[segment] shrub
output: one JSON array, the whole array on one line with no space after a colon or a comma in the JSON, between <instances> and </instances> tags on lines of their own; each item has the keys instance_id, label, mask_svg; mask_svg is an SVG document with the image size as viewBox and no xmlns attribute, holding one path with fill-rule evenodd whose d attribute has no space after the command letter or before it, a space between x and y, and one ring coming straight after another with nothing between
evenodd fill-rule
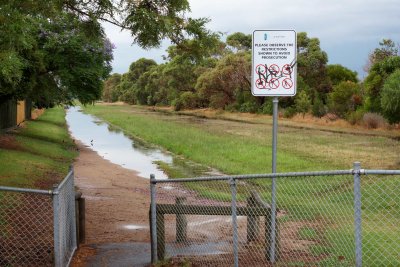
<instances>
[{"instance_id":1,"label":"shrub","mask_svg":"<svg viewBox=\"0 0 400 267\"><path fill-rule=\"evenodd\" d=\"M313 116L318 117L323 117L326 113L326 109L322 101L319 96L316 96L314 99L314 103L311 110Z\"/></svg>"},{"instance_id":2,"label":"shrub","mask_svg":"<svg viewBox=\"0 0 400 267\"><path fill-rule=\"evenodd\" d=\"M305 114L310 110L311 105L311 101L309 97L305 91L301 91L295 98L295 107L297 112L302 113L304 119Z\"/></svg>"},{"instance_id":3,"label":"shrub","mask_svg":"<svg viewBox=\"0 0 400 267\"><path fill-rule=\"evenodd\" d=\"M333 113L328 113L323 117L328 121L335 121L340 118L335 114Z\"/></svg>"},{"instance_id":4,"label":"shrub","mask_svg":"<svg viewBox=\"0 0 400 267\"><path fill-rule=\"evenodd\" d=\"M376 113L372 113L368 112L363 115L363 123L367 128L374 129L385 126L386 122L384 118L380 115Z\"/></svg>"},{"instance_id":5,"label":"shrub","mask_svg":"<svg viewBox=\"0 0 400 267\"><path fill-rule=\"evenodd\" d=\"M120 97L120 100L125 102L129 104L135 104L135 95L134 91L130 90L128 90L124 92L123 93Z\"/></svg>"},{"instance_id":6,"label":"shrub","mask_svg":"<svg viewBox=\"0 0 400 267\"><path fill-rule=\"evenodd\" d=\"M258 109L258 106L256 102L246 102L242 104L239 109L240 112L243 112L256 113Z\"/></svg>"},{"instance_id":7,"label":"shrub","mask_svg":"<svg viewBox=\"0 0 400 267\"><path fill-rule=\"evenodd\" d=\"M283 116L285 118L292 118L297 113L296 108L292 107L289 107L285 109Z\"/></svg>"},{"instance_id":8,"label":"shrub","mask_svg":"<svg viewBox=\"0 0 400 267\"><path fill-rule=\"evenodd\" d=\"M262 106L261 107L261 113L263 114L267 114L272 115L273 113L273 105L272 101L269 100L271 99L266 99L266 100Z\"/></svg>"},{"instance_id":9,"label":"shrub","mask_svg":"<svg viewBox=\"0 0 400 267\"><path fill-rule=\"evenodd\" d=\"M182 107L188 109L193 109L198 107L199 99L199 98L196 93L190 92L185 92L179 97L182 103Z\"/></svg>"},{"instance_id":10,"label":"shrub","mask_svg":"<svg viewBox=\"0 0 400 267\"><path fill-rule=\"evenodd\" d=\"M359 84L350 81L341 82L334 87L333 91L329 94L328 98L329 106L330 111L343 118L350 112L355 111L358 106L362 104L361 94L361 90Z\"/></svg>"},{"instance_id":11,"label":"shrub","mask_svg":"<svg viewBox=\"0 0 400 267\"><path fill-rule=\"evenodd\" d=\"M348 117L347 115L347 120L351 125L360 124L362 124L361 123L363 119L363 115L364 117L365 111L363 109L359 109L359 110L349 113Z\"/></svg>"}]
</instances>

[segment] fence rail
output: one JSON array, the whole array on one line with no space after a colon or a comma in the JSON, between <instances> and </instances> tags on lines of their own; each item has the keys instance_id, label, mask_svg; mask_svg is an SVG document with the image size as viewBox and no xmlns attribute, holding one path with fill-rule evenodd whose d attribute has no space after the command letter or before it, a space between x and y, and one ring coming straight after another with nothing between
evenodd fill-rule
<instances>
[{"instance_id":1,"label":"fence rail","mask_svg":"<svg viewBox=\"0 0 400 267\"><path fill-rule=\"evenodd\" d=\"M71 260L77 245L76 241L75 216L75 200L74 177L73 169L71 170L61 183L50 190L41 190L0 186L0 266L68 266Z\"/></svg>"},{"instance_id":2,"label":"fence rail","mask_svg":"<svg viewBox=\"0 0 400 267\"><path fill-rule=\"evenodd\" d=\"M400 261L400 203L400 170L363 170L357 162L352 170L245 175L159 180L152 176L150 180L151 194L151 210L152 262L172 257L176 261L189 261L198 266L236 266L240 265L259 266L271 266L271 250L277 264L295 266L397 266ZM276 195L277 211L275 215L270 211L272 178L276 178ZM272 216L276 216L277 228L271 226ZM271 242L274 235L277 242ZM276 230L273 236L271 228Z\"/></svg>"}]
</instances>

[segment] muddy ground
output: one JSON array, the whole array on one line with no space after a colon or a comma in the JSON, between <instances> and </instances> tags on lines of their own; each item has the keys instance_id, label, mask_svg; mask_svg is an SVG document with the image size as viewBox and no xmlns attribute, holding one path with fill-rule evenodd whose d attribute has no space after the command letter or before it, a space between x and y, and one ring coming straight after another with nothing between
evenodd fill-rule
<instances>
[{"instance_id":1,"label":"muddy ground","mask_svg":"<svg viewBox=\"0 0 400 267\"><path fill-rule=\"evenodd\" d=\"M96 253L89 245L93 244L115 243L128 242L149 242L149 234L148 213L150 200L149 193L149 180L138 176L136 172L123 168L104 159L95 152L79 143L80 154L74 165L75 175L75 185L78 187L86 201L86 246L81 246L77 252L72 266L82 266L88 255L92 255Z\"/></svg>"}]
</instances>

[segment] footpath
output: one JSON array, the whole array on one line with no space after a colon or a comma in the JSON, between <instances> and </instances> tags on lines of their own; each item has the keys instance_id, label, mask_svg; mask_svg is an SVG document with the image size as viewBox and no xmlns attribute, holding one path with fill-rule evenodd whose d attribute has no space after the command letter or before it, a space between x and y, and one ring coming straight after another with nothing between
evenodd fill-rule
<instances>
[{"instance_id":1,"label":"footpath","mask_svg":"<svg viewBox=\"0 0 400 267\"><path fill-rule=\"evenodd\" d=\"M81 244L75 256L71 265L75 267L88 266L145 266L150 264L150 240L148 214L150 201L149 186L149 180L141 177L134 171L123 168L104 159L88 147L78 144L80 154L74 165L75 175L75 184L81 192L86 201L86 237L85 244Z\"/></svg>"}]
</instances>

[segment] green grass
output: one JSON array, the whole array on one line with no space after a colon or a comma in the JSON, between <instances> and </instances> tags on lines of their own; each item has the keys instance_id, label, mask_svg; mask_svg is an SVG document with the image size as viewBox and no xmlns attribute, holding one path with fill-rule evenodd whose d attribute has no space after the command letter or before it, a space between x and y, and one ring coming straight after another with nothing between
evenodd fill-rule
<instances>
[{"instance_id":1,"label":"green grass","mask_svg":"<svg viewBox=\"0 0 400 267\"><path fill-rule=\"evenodd\" d=\"M74 145L69 137L64 118L65 114L62 108L49 109L40 117L36 120L27 122L24 127L18 129L7 135L11 140L12 145L0 145L0 184L3 186L28 187L49 189L53 183L57 183L61 181L67 173L70 164L77 154Z\"/></svg>"},{"instance_id":2,"label":"green grass","mask_svg":"<svg viewBox=\"0 0 400 267\"><path fill-rule=\"evenodd\" d=\"M85 111L95 115L124 130L127 134L161 147L191 161L215 168L227 174L269 173L271 169L271 120L263 121L252 119L247 123L245 118L230 120L195 118L197 117L155 112L140 107L124 106L98 106L86 106ZM342 169L351 169L353 161L360 161L363 168L379 169L400 168L399 156L400 142L383 133L366 130L364 135L358 130L353 133L351 129L341 130L323 128L313 125L303 128L286 121L279 127L278 142L278 172L285 172ZM344 266L351 265L354 259L353 234L353 178L349 176L290 178L278 180L278 206L289 214L280 219L281 223L290 222L312 222L319 225L318 238L324 243L310 246L310 252L315 255L330 254L321 262L321 266L340 265ZM400 206L392 201L398 198L396 191L390 189L399 188L400 181L398 177L389 181L380 180L373 177L363 176L363 186L366 185L363 194L363 225L367 238L380 233L384 237L390 233L400 236L399 229L393 229L387 224L382 224L378 230L374 229L374 222L383 218L390 210L390 223L400 225ZM196 183L184 184L189 188L198 192L201 196L228 202L231 198L228 185L215 182L206 184ZM397 260L399 246L381 247L386 243L365 242L363 248L366 253L364 265L374 265L375 257L368 257L369 253L384 250L384 257L380 260L383 265L390 266ZM262 193L264 200L270 200L270 181L254 180L245 186L238 186L238 201L244 201L252 188ZM178 167L160 163L161 167L173 178L190 176ZM309 229L300 230L299 237L312 238L316 233ZM374 204L373 200L382 202Z\"/></svg>"},{"instance_id":3,"label":"green grass","mask_svg":"<svg viewBox=\"0 0 400 267\"><path fill-rule=\"evenodd\" d=\"M194 119L188 116L162 114L141 108L126 106L96 106L86 106L85 111L100 117L114 125L121 128L128 134L160 146L178 155L191 160L217 169L228 174L263 173L271 171L271 126L267 120L264 124L252 124L240 122L221 120ZM337 169L351 169L353 161L362 161L362 168L398 168L400 163L399 155L400 147L400 142L389 138L380 136L360 135L322 131L317 128L309 129L303 129L284 126L279 128L278 141L278 172L295 171Z\"/></svg>"}]
</instances>

